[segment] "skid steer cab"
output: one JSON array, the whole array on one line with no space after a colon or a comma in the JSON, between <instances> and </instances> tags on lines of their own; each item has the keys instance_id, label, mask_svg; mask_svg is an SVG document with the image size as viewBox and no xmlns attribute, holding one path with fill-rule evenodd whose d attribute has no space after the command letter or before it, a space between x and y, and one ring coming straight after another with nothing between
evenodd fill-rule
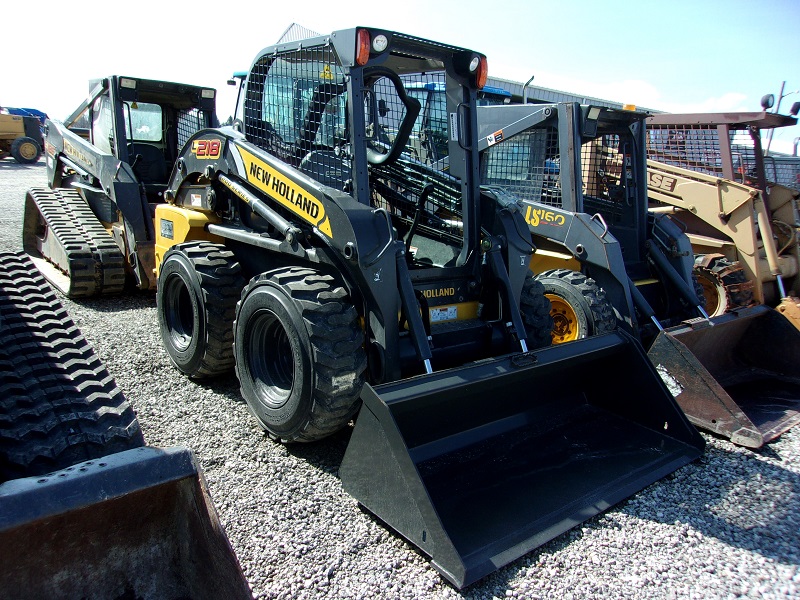
<instances>
[{"instance_id":1,"label":"skid steer cab","mask_svg":"<svg viewBox=\"0 0 800 600\"><path fill-rule=\"evenodd\" d=\"M26 196L23 231L23 247L49 281L68 297L80 297L123 292L127 284L143 291L156 288L153 223L155 206L164 202L164 194L179 153L192 134L215 124L215 90L186 84L116 75L89 82L89 94L65 121L47 120L46 155L48 188L30 190Z\"/></svg>"},{"instance_id":2,"label":"skid steer cab","mask_svg":"<svg viewBox=\"0 0 800 600\"><path fill-rule=\"evenodd\" d=\"M273 438L286 442L313 442L357 420L340 471L341 483L357 500L430 557L444 577L458 587L468 585L697 457L704 446L631 336L617 331L562 347L550 347L550 305L527 267L534 250L517 199L500 189L480 189L476 135L476 101L487 74L487 59L480 53L385 30L358 28L263 49L248 71L234 127L198 131L183 148L162 204L156 210L159 324L165 348L175 366L191 378L212 377L234 368L250 411ZM441 86L444 123L435 145L448 159L447 170L416 160L412 133L421 131L422 105L405 86L412 82Z\"/></svg>"}]
</instances>

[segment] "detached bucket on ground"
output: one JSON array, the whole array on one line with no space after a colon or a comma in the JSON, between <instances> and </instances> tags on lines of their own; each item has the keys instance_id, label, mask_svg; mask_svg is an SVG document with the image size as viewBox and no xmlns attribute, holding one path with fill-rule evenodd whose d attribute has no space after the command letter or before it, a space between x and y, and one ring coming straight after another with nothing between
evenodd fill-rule
<instances>
[{"instance_id":1,"label":"detached bucket on ground","mask_svg":"<svg viewBox=\"0 0 800 600\"><path fill-rule=\"evenodd\" d=\"M713 318L710 325L704 320L667 329L658 336L647 353L690 421L698 427L730 439L733 443L757 449L800 422L800 331L787 319L774 309L762 305L729 313Z\"/></svg>"},{"instance_id":2,"label":"detached bucket on ground","mask_svg":"<svg viewBox=\"0 0 800 600\"><path fill-rule=\"evenodd\" d=\"M142 598L246 599L252 596L237 559L220 524L193 453L185 448L141 447L89 461L43 476L15 479L0 485L0 554L3 566L0 587L9 598Z\"/></svg>"},{"instance_id":3,"label":"detached bucket on ground","mask_svg":"<svg viewBox=\"0 0 800 600\"><path fill-rule=\"evenodd\" d=\"M339 472L344 486L359 502L429 556L442 575L460 589L481 578L701 456L705 443L682 413L637 342L618 331L522 355L480 361L467 366L363 389L363 405Z\"/></svg>"}]
</instances>

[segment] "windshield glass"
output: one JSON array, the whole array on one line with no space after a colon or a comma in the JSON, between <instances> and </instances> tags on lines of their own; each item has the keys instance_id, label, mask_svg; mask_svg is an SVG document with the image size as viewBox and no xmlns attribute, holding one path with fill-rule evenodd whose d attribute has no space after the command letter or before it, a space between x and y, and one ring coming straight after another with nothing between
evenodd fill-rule
<instances>
[{"instance_id":1,"label":"windshield glass","mask_svg":"<svg viewBox=\"0 0 800 600\"><path fill-rule=\"evenodd\" d=\"M159 142L162 140L162 111L160 105L142 102L124 102L124 108L125 128L130 141Z\"/></svg>"}]
</instances>

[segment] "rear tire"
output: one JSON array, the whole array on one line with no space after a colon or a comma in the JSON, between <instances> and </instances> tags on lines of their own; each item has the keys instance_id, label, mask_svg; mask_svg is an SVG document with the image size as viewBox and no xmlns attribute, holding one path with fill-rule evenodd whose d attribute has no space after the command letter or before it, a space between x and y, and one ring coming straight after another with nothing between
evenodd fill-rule
<instances>
[{"instance_id":1,"label":"rear tire","mask_svg":"<svg viewBox=\"0 0 800 600\"><path fill-rule=\"evenodd\" d=\"M616 327L616 319L612 306L606 298L605 293L594 280L579 272L566 269L557 269L542 272L536 278L544 287L545 294L551 304L551 315L553 319L552 344L559 344L613 331Z\"/></svg>"},{"instance_id":2,"label":"rear tire","mask_svg":"<svg viewBox=\"0 0 800 600\"><path fill-rule=\"evenodd\" d=\"M748 281L742 266L738 261L733 262L720 254L698 255L695 259L694 272L705 300L705 310L710 317L717 316L736 308L751 306L753 302L753 283Z\"/></svg>"},{"instance_id":3,"label":"rear tire","mask_svg":"<svg viewBox=\"0 0 800 600\"><path fill-rule=\"evenodd\" d=\"M162 341L171 361L183 373L193 378L214 377L230 370L234 367L233 344L233 324L237 301L245 282L241 274L241 268L234 255L223 246L207 242L190 242L173 246L165 255L159 274L157 296L158 318Z\"/></svg>"},{"instance_id":4,"label":"rear tire","mask_svg":"<svg viewBox=\"0 0 800 600\"><path fill-rule=\"evenodd\" d=\"M234 329L236 369L243 395L252 413L273 438L286 442L311 442L332 434L344 426L357 411L366 365L363 331L359 325L357 312L347 298L346 292L332 277L307 268L290 267L275 270L254 278L244 291L238 307Z\"/></svg>"},{"instance_id":5,"label":"rear tire","mask_svg":"<svg viewBox=\"0 0 800 600\"><path fill-rule=\"evenodd\" d=\"M12 157L20 164L32 164L37 162L41 155L41 146L32 138L23 136L15 139L12 143L11 148Z\"/></svg>"}]
</instances>

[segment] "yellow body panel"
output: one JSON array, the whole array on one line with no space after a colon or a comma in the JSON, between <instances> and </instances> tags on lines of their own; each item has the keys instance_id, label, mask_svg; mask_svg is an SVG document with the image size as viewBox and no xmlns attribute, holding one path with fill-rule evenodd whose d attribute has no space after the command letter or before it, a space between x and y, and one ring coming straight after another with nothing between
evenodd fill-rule
<instances>
[{"instance_id":1,"label":"yellow body panel","mask_svg":"<svg viewBox=\"0 0 800 600\"><path fill-rule=\"evenodd\" d=\"M194 210L167 204L161 204L156 207L155 224L156 239L155 246L155 269L157 278L160 269L160 265L167 250L173 245L187 241L200 240L222 243L223 239L206 231L206 225L220 223L221 219L216 214Z\"/></svg>"},{"instance_id":2,"label":"yellow body panel","mask_svg":"<svg viewBox=\"0 0 800 600\"><path fill-rule=\"evenodd\" d=\"M14 140L25 135L24 121L22 116L6 114L0 114L0 139L9 140Z\"/></svg>"},{"instance_id":3,"label":"yellow body panel","mask_svg":"<svg viewBox=\"0 0 800 600\"><path fill-rule=\"evenodd\" d=\"M538 249L531 258L529 265L530 270L535 274L539 274L545 271L553 269L568 269L581 272L581 263L571 255L547 250Z\"/></svg>"}]
</instances>

